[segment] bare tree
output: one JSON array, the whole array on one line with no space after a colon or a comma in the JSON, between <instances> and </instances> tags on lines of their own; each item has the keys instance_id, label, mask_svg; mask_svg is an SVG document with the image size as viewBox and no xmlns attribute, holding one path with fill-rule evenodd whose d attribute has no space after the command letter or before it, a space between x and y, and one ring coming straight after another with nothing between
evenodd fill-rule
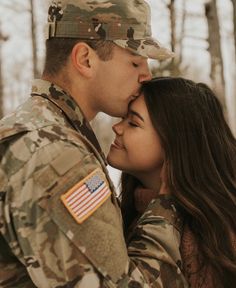
<instances>
[{"instance_id":1,"label":"bare tree","mask_svg":"<svg viewBox=\"0 0 236 288\"><path fill-rule=\"evenodd\" d=\"M217 91L220 99L226 113L225 87L224 70L221 46L220 25L218 16L216 0L213 0L205 4L205 14L207 19L208 27L208 35L209 51L211 59L211 72L210 76L212 80L213 88L216 92Z\"/></svg>"},{"instance_id":2,"label":"bare tree","mask_svg":"<svg viewBox=\"0 0 236 288\"><path fill-rule=\"evenodd\" d=\"M154 67L152 70L152 74L160 76L160 75L164 76L168 75L175 76L185 75L185 68L181 67L183 56L182 58L183 48L183 42L185 26L186 14L185 8L186 4L186 0L182 0L182 13L178 13L182 16L178 16L176 12L176 3L179 1L173 0L169 0L168 3L167 3L163 1L166 7L169 11L170 34L170 42L171 50L176 53L174 58L173 58L169 61L160 62L158 66L159 67ZM181 25L181 30L178 36L177 32L177 28L176 30L177 22L182 24Z\"/></svg>"},{"instance_id":3,"label":"bare tree","mask_svg":"<svg viewBox=\"0 0 236 288\"><path fill-rule=\"evenodd\" d=\"M31 31L32 47L32 56L33 68L33 72L34 78L37 78L41 75L40 74L38 66L37 47L37 38L36 19L35 21L36 15L35 6L36 0L29 0L28 4L24 6L23 6L16 1L12 1L11 3L5 4L7 3L2 4L3 8L6 8L15 12L21 13L24 12L30 13L31 24L30 27Z\"/></svg>"},{"instance_id":4,"label":"bare tree","mask_svg":"<svg viewBox=\"0 0 236 288\"><path fill-rule=\"evenodd\" d=\"M170 0L169 5L167 5L168 9L169 9L170 21L170 27L171 45L171 49L176 55L171 61L169 65L170 74L173 76L177 76L181 74L180 69L180 52L178 48L177 50L177 43L176 26L177 22L176 15L176 10L175 6L176 2L175 0Z\"/></svg>"},{"instance_id":5,"label":"bare tree","mask_svg":"<svg viewBox=\"0 0 236 288\"><path fill-rule=\"evenodd\" d=\"M173 52L175 51L176 43L176 21L175 4L175 0L170 0L170 2L168 6L170 13L170 18L171 34L171 48Z\"/></svg>"},{"instance_id":6,"label":"bare tree","mask_svg":"<svg viewBox=\"0 0 236 288\"><path fill-rule=\"evenodd\" d=\"M236 0L230 0L232 1L233 9L233 16L234 30L234 36L235 50L235 59L236 57Z\"/></svg>"},{"instance_id":7,"label":"bare tree","mask_svg":"<svg viewBox=\"0 0 236 288\"><path fill-rule=\"evenodd\" d=\"M181 26L179 38L178 42L179 44L179 62L182 63L183 57L183 42L185 35L185 30L186 14L186 0L182 0L182 13Z\"/></svg>"},{"instance_id":8,"label":"bare tree","mask_svg":"<svg viewBox=\"0 0 236 288\"><path fill-rule=\"evenodd\" d=\"M3 83L2 66L2 46L3 42L7 41L8 37L4 35L3 34L1 28L1 22L0 24L0 119L2 118L4 114L3 103L4 94L3 92L4 88Z\"/></svg>"},{"instance_id":9,"label":"bare tree","mask_svg":"<svg viewBox=\"0 0 236 288\"><path fill-rule=\"evenodd\" d=\"M35 0L28 0L30 1L30 5L31 23L31 32L32 44L32 48L33 66L33 72L34 78L39 78L40 74L38 67L37 47L36 27L35 14Z\"/></svg>"}]
</instances>

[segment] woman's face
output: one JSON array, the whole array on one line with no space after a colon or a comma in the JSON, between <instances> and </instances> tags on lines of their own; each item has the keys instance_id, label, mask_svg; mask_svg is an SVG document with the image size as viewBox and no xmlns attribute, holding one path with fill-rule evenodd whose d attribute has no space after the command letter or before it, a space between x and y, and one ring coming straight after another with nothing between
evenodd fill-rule
<instances>
[{"instance_id":1,"label":"woman's face","mask_svg":"<svg viewBox=\"0 0 236 288\"><path fill-rule=\"evenodd\" d=\"M113 131L115 132L116 136L114 141L110 148L107 160L110 165L116 168L129 173L137 177L150 174L155 175L160 172L164 159L164 152L158 135L151 122L143 95L141 95L138 99L132 102L129 108L128 115L121 121L113 126Z\"/></svg>"}]
</instances>

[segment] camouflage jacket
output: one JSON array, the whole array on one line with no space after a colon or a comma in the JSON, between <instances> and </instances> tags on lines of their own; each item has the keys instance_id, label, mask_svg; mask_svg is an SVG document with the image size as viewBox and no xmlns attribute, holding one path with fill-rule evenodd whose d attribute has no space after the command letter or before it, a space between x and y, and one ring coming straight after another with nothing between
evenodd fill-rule
<instances>
[{"instance_id":1,"label":"camouflage jacket","mask_svg":"<svg viewBox=\"0 0 236 288\"><path fill-rule=\"evenodd\" d=\"M127 248L124 240L120 210L115 195L113 186L106 169L106 164L99 145L93 132L74 100L57 86L42 80L35 80L32 91L32 96L12 114L0 121L0 287L24 288L33 287L47 288L52 287L162 287L187 287L180 268L181 263L179 250L180 234L175 212L162 198L154 200L139 221L133 233L132 240ZM91 200L84 200L81 191Z\"/></svg>"}]
</instances>

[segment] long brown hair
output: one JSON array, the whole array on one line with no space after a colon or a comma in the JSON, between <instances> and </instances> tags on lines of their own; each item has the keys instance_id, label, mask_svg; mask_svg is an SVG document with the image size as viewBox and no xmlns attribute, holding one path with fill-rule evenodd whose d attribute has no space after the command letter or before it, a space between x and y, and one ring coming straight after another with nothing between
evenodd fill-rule
<instances>
[{"instance_id":1,"label":"long brown hair","mask_svg":"<svg viewBox=\"0 0 236 288\"><path fill-rule=\"evenodd\" d=\"M236 140L227 124L219 101L213 92L207 85L180 78L154 78L143 85L143 93L152 123L161 140L168 163L167 176L170 189L177 206L185 222L189 226L197 241L203 257L203 263L211 266L214 273L214 277L218 283L216 287L232 287L232 283L236 284L236 252L232 242L232 234L236 236ZM137 213L134 206L133 192L135 187L139 185L138 180L124 173L121 180L121 206L126 231Z\"/></svg>"}]
</instances>

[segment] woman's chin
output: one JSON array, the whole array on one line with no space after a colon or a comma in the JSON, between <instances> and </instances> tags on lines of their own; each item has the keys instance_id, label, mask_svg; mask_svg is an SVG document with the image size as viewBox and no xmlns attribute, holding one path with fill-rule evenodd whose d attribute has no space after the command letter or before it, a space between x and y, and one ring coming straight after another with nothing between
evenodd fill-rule
<instances>
[{"instance_id":1,"label":"woman's chin","mask_svg":"<svg viewBox=\"0 0 236 288\"><path fill-rule=\"evenodd\" d=\"M110 152L109 152L106 159L108 163L108 165L114 168L118 169L116 164L114 160L112 158L110 154Z\"/></svg>"},{"instance_id":2,"label":"woman's chin","mask_svg":"<svg viewBox=\"0 0 236 288\"><path fill-rule=\"evenodd\" d=\"M122 171L123 170L123 166L122 168L114 159L113 160L111 156L110 158L108 154L107 158L107 162L110 167L111 165L111 167Z\"/></svg>"}]
</instances>

